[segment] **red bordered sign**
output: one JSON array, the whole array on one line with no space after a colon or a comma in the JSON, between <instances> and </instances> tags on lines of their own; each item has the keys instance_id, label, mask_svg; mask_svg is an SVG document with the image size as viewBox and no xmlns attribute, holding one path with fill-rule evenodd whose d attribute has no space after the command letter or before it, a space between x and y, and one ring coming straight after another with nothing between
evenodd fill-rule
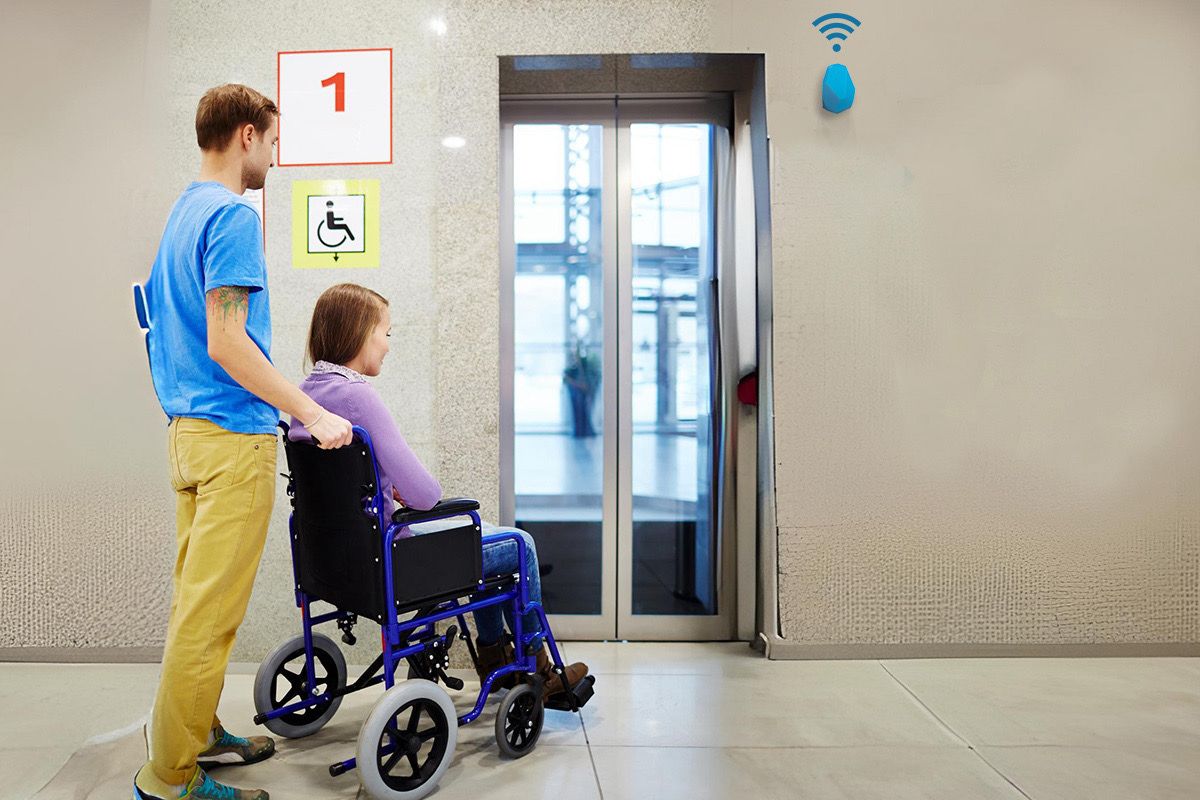
<instances>
[{"instance_id":1,"label":"red bordered sign","mask_svg":"<svg viewBox=\"0 0 1200 800\"><path fill-rule=\"evenodd\" d=\"M282 51L277 54L277 100L281 113L279 124L278 166L318 166L392 164L392 48L297 51Z\"/></svg>"}]
</instances>

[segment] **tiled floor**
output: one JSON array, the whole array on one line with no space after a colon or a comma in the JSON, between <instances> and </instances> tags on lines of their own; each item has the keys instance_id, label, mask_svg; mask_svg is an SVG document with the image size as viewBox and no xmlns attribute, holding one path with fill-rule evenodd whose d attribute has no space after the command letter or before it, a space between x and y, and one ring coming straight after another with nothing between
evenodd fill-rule
<instances>
[{"instance_id":1,"label":"tiled floor","mask_svg":"<svg viewBox=\"0 0 1200 800\"><path fill-rule=\"evenodd\" d=\"M432 798L689 798L847 798L992 798L1164 800L1200 797L1200 659L989 659L912 661L768 662L741 644L656 644L568 643L569 657L586 660L597 676L596 695L580 717L550 711L536 752L517 762L500 759L492 737L493 710L461 730L456 756ZM143 665L54 665L0 664L0 798L28 798L50 781L37 798L123 798L143 748L139 723L152 702L157 668ZM347 698L335 718L315 737L281 742L277 757L241 772L225 769L220 776L233 783L265 786L277 800L357 797L354 774L330 779L323 766L351 755L359 727L380 692L376 688ZM227 680L221 715L237 732L250 730L252 665L234 665ZM466 691L455 694L460 707L468 703Z\"/></svg>"}]
</instances>

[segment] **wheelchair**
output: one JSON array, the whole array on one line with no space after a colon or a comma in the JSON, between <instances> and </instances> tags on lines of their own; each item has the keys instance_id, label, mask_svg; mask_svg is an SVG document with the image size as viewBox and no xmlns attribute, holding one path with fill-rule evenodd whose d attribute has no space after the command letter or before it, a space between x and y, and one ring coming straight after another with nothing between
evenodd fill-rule
<instances>
[{"instance_id":1,"label":"wheelchair","mask_svg":"<svg viewBox=\"0 0 1200 800\"><path fill-rule=\"evenodd\" d=\"M254 681L255 723L287 739L313 735L332 718L344 696L382 682L386 688L359 731L354 757L328 767L333 777L357 768L362 786L375 800L416 800L433 791L454 757L458 727L479 719L494 682L509 672L535 673L535 657L524 648L534 635L522 630L523 613L535 610L550 651L555 676L564 686L544 707L577 713L593 695L594 676L568 687L564 666L542 607L528 599L524 539L513 533L482 534L477 502L466 498L446 499L429 511L400 508L387 520L373 447L367 431L355 425L353 443L345 447L323 451L314 443L288 441L288 425L280 421L289 473L287 486L292 508L289 525L296 603L301 615L302 633L283 642L261 663ZM444 686L460 691L464 682L447 674L450 648L459 639L465 641L473 663L479 664L464 615L478 608L504 603L513 609L515 662L487 674L472 710L459 716ZM502 755L517 759L535 749L545 719L540 677L509 690L500 700L495 719L495 739ZM361 675L350 682L344 656L332 638L313 631L316 626L334 622L346 644L355 644L354 626L361 617L380 625L381 653ZM518 547L520 570L512 575L485 577L482 573L482 545L513 539ZM466 517L462 524L435 532L405 538L397 534L415 523ZM395 673L402 662L407 664L407 680L396 680ZM320 601L334 608L317 614L312 606ZM446 620L455 622L439 633L436 623Z\"/></svg>"}]
</instances>

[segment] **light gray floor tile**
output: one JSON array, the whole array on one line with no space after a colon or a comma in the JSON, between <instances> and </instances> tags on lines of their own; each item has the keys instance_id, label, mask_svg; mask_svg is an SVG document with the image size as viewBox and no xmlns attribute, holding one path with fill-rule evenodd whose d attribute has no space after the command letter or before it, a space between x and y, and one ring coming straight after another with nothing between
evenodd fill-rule
<instances>
[{"instance_id":1,"label":"light gray floor tile","mask_svg":"<svg viewBox=\"0 0 1200 800\"><path fill-rule=\"evenodd\" d=\"M592 745L680 746L709 747L765 746L784 747L888 744L942 746L960 744L874 662L804 662L783 681L701 675L654 675L604 674L597 677L595 697L583 711L588 740Z\"/></svg>"},{"instance_id":2,"label":"light gray floor tile","mask_svg":"<svg viewBox=\"0 0 1200 800\"><path fill-rule=\"evenodd\" d=\"M534 751L519 760L501 759L495 746L463 745L431 800L481 800L485 798L505 798L561 800L599 800L600 794L587 748L548 746L539 741Z\"/></svg>"},{"instance_id":3,"label":"light gray floor tile","mask_svg":"<svg viewBox=\"0 0 1200 800\"><path fill-rule=\"evenodd\" d=\"M722 675L738 677L759 677L770 680L802 668L802 662L770 661L744 643L652 643L630 642L571 642L566 644L571 659L586 662L593 674L681 674Z\"/></svg>"},{"instance_id":4,"label":"light gray floor tile","mask_svg":"<svg viewBox=\"0 0 1200 800\"><path fill-rule=\"evenodd\" d=\"M1200 682L1193 668L1195 660L1176 659L957 659L883 662L885 667L951 728L973 745L1061 744L1118 747L1129 744L1161 743L1200 747Z\"/></svg>"},{"instance_id":5,"label":"light gray floor tile","mask_svg":"<svg viewBox=\"0 0 1200 800\"><path fill-rule=\"evenodd\" d=\"M0 797L9 798L30 798L47 783L71 757L77 745L62 747L21 747L19 742L7 741L0 750Z\"/></svg>"},{"instance_id":6,"label":"light gray floor tile","mask_svg":"<svg viewBox=\"0 0 1200 800\"><path fill-rule=\"evenodd\" d=\"M5 740L57 746L72 744L77 747L89 738L127 725L144 716L153 705L159 669L158 665L136 664L54 664L4 663L0 666L0 685L4 685L2 730Z\"/></svg>"},{"instance_id":7,"label":"light gray floor tile","mask_svg":"<svg viewBox=\"0 0 1200 800\"><path fill-rule=\"evenodd\" d=\"M1200 796L1200 747L1158 746L1142 750L1067 746L1035 746L1031 747L984 747L979 750L986 759L1035 800L1194 800Z\"/></svg>"},{"instance_id":8,"label":"light gray floor tile","mask_svg":"<svg viewBox=\"0 0 1200 800\"><path fill-rule=\"evenodd\" d=\"M53 778L76 750L88 740L128 726L147 715L153 703L159 669L157 664L71 664L1 663L0 669L0 765L0 786L21 786L21 790L12 789L11 797L22 798L30 796Z\"/></svg>"},{"instance_id":9,"label":"light gray floor tile","mask_svg":"<svg viewBox=\"0 0 1200 800\"><path fill-rule=\"evenodd\" d=\"M823 800L998 800L1020 800L1021 794L965 747L928 748L876 747L780 749L635 748L593 746L593 755L605 800L729 798L753 798L757 800L794 800L798 798L819 798Z\"/></svg>"}]
</instances>

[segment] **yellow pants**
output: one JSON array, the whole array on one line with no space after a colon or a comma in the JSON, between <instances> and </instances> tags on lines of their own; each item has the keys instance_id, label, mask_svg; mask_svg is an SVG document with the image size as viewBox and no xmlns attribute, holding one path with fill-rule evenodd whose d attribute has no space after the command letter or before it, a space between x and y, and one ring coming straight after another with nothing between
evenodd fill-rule
<instances>
[{"instance_id":1,"label":"yellow pants","mask_svg":"<svg viewBox=\"0 0 1200 800\"><path fill-rule=\"evenodd\" d=\"M175 418L168 427L171 479L177 502L177 557L174 570L174 587L160 680L151 727L150 762L157 776L167 784L183 784L194 774L197 754L206 749L209 731L217 724L216 711L237 629L244 617L263 550L275 493L276 438L273 434L238 434L201 419Z\"/></svg>"}]
</instances>

